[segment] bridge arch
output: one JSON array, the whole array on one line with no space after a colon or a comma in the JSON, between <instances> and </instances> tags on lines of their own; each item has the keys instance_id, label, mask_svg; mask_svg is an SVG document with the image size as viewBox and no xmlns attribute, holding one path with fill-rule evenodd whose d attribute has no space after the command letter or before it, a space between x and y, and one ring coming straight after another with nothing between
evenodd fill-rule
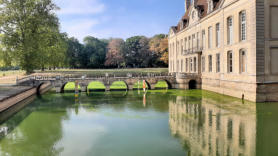
<instances>
[{"instance_id":1,"label":"bridge arch","mask_svg":"<svg viewBox=\"0 0 278 156\"><path fill-rule=\"evenodd\" d=\"M88 87L87 85L86 91L92 91L90 90L97 91L105 91L106 89L106 87L103 82L99 81L91 81L90 83L89 81Z\"/></svg>"},{"instance_id":2,"label":"bridge arch","mask_svg":"<svg viewBox=\"0 0 278 156\"><path fill-rule=\"evenodd\" d=\"M111 81L110 90L128 90L129 89L129 85L124 81L113 81L112 83Z\"/></svg>"},{"instance_id":3,"label":"bridge arch","mask_svg":"<svg viewBox=\"0 0 278 156\"><path fill-rule=\"evenodd\" d=\"M41 94L41 89L42 85L46 84L43 82L39 84L36 88L36 93L39 97Z\"/></svg>"},{"instance_id":4,"label":"bridge arch","mask_svg":"<svg viewBox=\"0 0 278 156\"><path fill-rule=\"evenodd\" d=\"M75 89L75 82L65 82L61 87L61 93L64 93L65 91L66 88L66 91L74 91ZM78 90L81 91L81 88L79 84L78 86Z\"/></svg>"},{"instance_id":5,"label":"bridge arch","mask_svg":"<svg viewBox=\"0 0 278 156\"><path fill-rule=\"evenodd\" d=\"M158 80L155 85L155 89L166 89L164 88L168 89L171 89L172 87L171 83L167 80L161 79L162 80Z\"/></svg>"},{"instance_id":6,"label":"bridge arch","mask_svg":"<svg viewBox=\"0 0 278 156\"><path fill-rule=\"evenodd\" d=\"M145 80L136 80L138 81L134 83L133 86L133 90L139 89L143 89L143 81ZM151 87L150 83L146 80L145 81L147 89L151 89Z\"/></svg>"},{"instance_id":7,"label":"bridge arch","mask_svg":"<svg viewBox=\"0 0 278 156\"><path fill-rule=\"evenodd\" d=\"M193 79L188 82L188 87L190 90L195 89L197 89L197 81Z\"/></svg>"}]
</instances>

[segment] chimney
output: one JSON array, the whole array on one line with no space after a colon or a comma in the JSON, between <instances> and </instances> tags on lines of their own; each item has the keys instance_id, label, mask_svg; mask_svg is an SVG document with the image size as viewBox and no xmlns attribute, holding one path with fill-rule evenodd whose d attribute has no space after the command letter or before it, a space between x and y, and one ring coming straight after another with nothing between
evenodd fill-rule
<instances>
[{"instance_id":1,"label":"chimney","mask_svg":"<svg viewBox=\"0 0 278 156\"><path fill-rule=\"evenodd\" d=\"M191 3L191 0L185 0L185 13L187 11Z\"/></svg>"}]
</instances>

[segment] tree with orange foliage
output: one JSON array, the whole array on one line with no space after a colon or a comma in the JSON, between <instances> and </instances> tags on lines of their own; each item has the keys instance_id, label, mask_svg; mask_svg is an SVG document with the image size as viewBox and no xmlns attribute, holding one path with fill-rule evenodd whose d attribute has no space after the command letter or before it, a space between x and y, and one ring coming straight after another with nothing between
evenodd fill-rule
<instances>
[{"instance_id":1,"label":"tree with orange foliage","mask_svg":"<svg viewBox=\"0 0 278 156\"><path fill-rule=\"evenodd\" d=\"M105 66L112 67L117 67L119 68L120 66L124 66L124 59L121 51L122 47L124 44L125 43L123 39L111 39L109 43L107 48L108 50L107 54L106 55L106 59Z\"/></svg>"}]
</instances>

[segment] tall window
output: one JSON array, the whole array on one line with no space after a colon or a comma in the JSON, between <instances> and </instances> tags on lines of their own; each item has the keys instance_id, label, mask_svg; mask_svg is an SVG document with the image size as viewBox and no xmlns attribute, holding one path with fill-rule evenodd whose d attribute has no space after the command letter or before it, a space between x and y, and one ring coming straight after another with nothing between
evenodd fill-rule
<instances>
[{"instance_id":1,"label":"tall window","mask_svg":"<svg viewBox=\"0 0 278 156\"><path fill-rule=\"evenodd\" d=\"M227 60L228 66L226 67L228 67L227 71L229 72L227 73L232 73L233 71L233 55L232 51L229 51L227 54Z\"/></svg>"},{"instance_id":2,"label":"tall window","mask_svg":"<svg viewBox=\"0 0 278 156\"><path fill-rule=\"evenodd\" d=\"M173 43L172 46L172 54L174 57L175 49L175 43Z\"/></svg>"},{"instance_id":3,"label":"tall window","mask_svg":"<svg viewBox=\"0 0 278 156\"><path fill-rule=\"evenodd\" d=\"M195 34L193 34L192 37L192 49L196 48L195 47L196 42L195 39Z\"/></svg>"},{"instance_id":4,"label":"tall window","mask_svg":"<svg viewBox=\"0 0 278 156\"><path fill-rule=\"evenodd\" d=\"M199 32L197 32L197 48L198 50L200 45L198 44L200 44L199 41Z\"/></svg>"},{"instance_id":5,"label":"tall window","mask_svg":"<svg viewBox=\"0 0 278 156\"><path fill-rule=\"evenodd\" d=\"M212 72L212 55L210 55L208 56L209 62L209 72Z\"/></svg>"},{"instance_id":6,"label":"tall window","mask_svg":"<svg viewBox=\"0 0 278 156\"><path fill-rule=\"evenodd\" d=\"M202 48L205 49L206 43L205 34L205 30L203 30L202 33Z\"/></svg>"},{"instance_id":7,"label":"tall window","mask_svg":"<svg viewBox=\"0 0 278 156\"><path fill-rule=\"evenodd\" d=\"M186 58L186 72L188 72L188 58Z\"/></svg>"},{"instance_id":8,"label":"tall window","mask_svg":"<svg viewBox=\"0 0 278 156\"><path fill-rule=\"evenodd\" d=\"M202 72L205 72L205 56L202 56Z\"/></svg>"},{"instance_id":9,"label":"tall window","mask_svg":"<svg viewBox=\"0 0 278 156\"><path fill-rule=\"evenodd\" d=\"M220 45L220 25L218 22L216 25L216 47L219 47Z\"/></svg>"},{"instance_id":10,"label":"tall window","mask_svg":"<svg viewBox=\"0 0 278 156\"><path fill-rule=\"evenodd\" d=\"M216 54L216 72L219 73L220 71L220 54L218 54L220 53Z\"/></svg>"},{"instance_id":11,"label":"tall window","mask_svg":"<svg viewBox=\"0 0 278 156\"><path fill-rule=\"evenodd\" d=\"M181 72L183 72L183 60L181 60Z\"/></svg>"},{"instance_id":12,"label":"tall window","mask_svg":"<svg viewBox=\"0 0 278 156\"><path fill-rule=\"evenodd\" d=\"M208 48L212 48L212 27L209 27L208 30Z\"/></svg>"},{"instance_id":13,"label":"tall window","mask_svg":"<svg viewBox=\"0 0 278 156\"><path fill-rule=\"evenodd\" d=\"M177 66L176 64L177 67L176 72L179 72L179 61L177 59Z\"/></svg>"},{"instance_id":14,"label":"tall window","mask_svg":"<svg viewBox=\"0 0 278 156\"><path fill-rule=\"evenodd\" d=\"M181 42L181 50L180 48L181 52L180 50L182 56L183 54L183 40L181 40L180 44Z\"/></svg>"},{"instance_id":15,"label":"tall window","mask_svg":"<svg viewBox=\"0 0 278 156\"><path fill-rule=\"evenodd\" d=\"M180 47L178 46L180 46L179 43L178 41L176 46L177 46L176 52L176 56L178 56L178 52Z\"/></svg>"},{"instance_id":16,"label":"tall window","mask_svg":"<svg viewBox=\"0 0 278 156\"><path fill-rule=\"evenodd\" d=\"M240 56L239 60L240 58L240 73L245 73L247 69L247 60L246 51L244 50L240 50L239 54L240 53L239 57Z\"/></svg>"},{"instance_id":17,"label":"tall window","mask_svg":"<svg viewBox=\"0 0 278 156\"><path fill-rule=\"evenodd\" d=\"M198 71L197 70L197 60L195 56L194 58L194 72Z\"/></svg>"},{"instance_id":18,"label":"tall window","mask_svg":"<svg viewBox=\"0 0 278 156\"><path fill-rule=\"evenodd\" d=\"M192 67L193 69L193 61L191 57L190 59L190 72L194 71L193 70Z\"/></svg>"},{"instance_id":19,"label":"tall window","mask_svg":"<svg viewBox=\"0 0 278 156\"><path fill-rule=\"evenodd\" d=\"M185 38L184 41L184 50L187 50L187 38Z\"/></svg>"},{"instance_id":20,"label":"tall window","mask_svg":"<svg viewBox=\"0 0 278 156\"><path fill-rule=\"evenodd\" d=\"M240 23L240 40L242 41L246 40L246 11L242 11L239 13Z\"/></svg>"},{"instance_id":21,"label":"tall window","mask_svg":"<svg viewBox=\"0 0 278 156\"><path fill-rule=\"evenodd\" d=\"M188 42L188 49L190 52L191 46L191 37L189 35Z\"/></svg>"},{"instance_id":22,"label":"tall window","mask_svg":"<svg viewBox=\"0 0 278 156\"><path fill-rule=\"evenodd\" d=\"M232 17L229 17L227 20L227 42L228 44L232 44L233 42L233 21Z\"/></svg>"}]
</instances>

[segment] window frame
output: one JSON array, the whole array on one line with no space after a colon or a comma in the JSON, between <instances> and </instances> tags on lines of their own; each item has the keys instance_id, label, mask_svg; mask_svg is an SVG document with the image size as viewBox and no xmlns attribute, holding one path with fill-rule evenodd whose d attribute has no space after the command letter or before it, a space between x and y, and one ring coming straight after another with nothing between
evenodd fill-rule
<instances>
[{"instance_id":1,"label":"window frame","mask_svg":"<svg viewBox=\"0 0 278 156\"><path fill-rule=\"evenodd\" d=\"M221 55L222 54L218 53L216 55L216 73L219 73L221 70Z\"/></svg>"},{"instance_id":2,"label":"window frame","mask_svg":"<svg viewBox=\"0 0 278 156\"><path fill-rule=\"evenodd\" d=\"M212 55L208 55L208 59L209 67L209 72L212 72L213 71L212 66Z\"/></svg>"},{"instance_id":3,"label":"window frame","mask_svg":"<svg viewBox=\"0 0 278 156\"><path fill-rule=\"evenodd\" d=\"M233 35L234 27L233 29L234 21L232 16L229 16L227 19L227 43L228 45L232 45L233 43L233 37L234 39ZM232 22L229 21L230 19L231 21ZM231 26L230 24L231 22Z\"/></svg>"},{"instance_id":4,"label":"window frame","mask_svg":"<svg viewBox=\"0 0 278 156\"><path fill-rule=\"evenodd\" d=\"M245 49L240 49L239 52L239 72L243 74L243 73L247 73L247 50ZM243 59L243 51L244 53L244 62ZM244 66L244 70L243 72L243 68Z\"/></svg>"},{"instance_id":5,"label":"window frame","mask_svg":"<svg viewBox=\"0 0 278 156\"><path fill-rule=\"evenodd\" d=\"M213 35L213 30L212 26L209 26L208 29L208 49L211 49L213 44L213 36L212 33Z\"/></svg>"},{"instance_id":6,"label":"window frame","mask_svg":"<svg viewBox=\"0 0 278 156\"><path fill-rule=\"evenodd\" d=\"M234 64L233 57L233 51L228 51L227 54L227 73L233 73L233 62Z\"/></svg>"},{"instance_id":7,"label":"window frame","mask_svg":"<svg viewBox=\"0 0 278 156\"><path fill-rule=\"evenodd\" d=\"M220 23L217 23L215 27L216 33L216 47L220 47L221 34L220 29Z\"/></svg>"},{"instance_id":8,"label":"window frame","mask_svg":"<svg viewBox=\"0 0 278 156\"><path fill-rule=\"evenodd\" d=\"M246 41L247 39L247 15L246 10L243 10L239 12L239 34L240 32L239 36L239 40L242 41ZM243 17L245 17L245 21L243 21L242 15L246 15ZM245 29L243 34L243 23L244 25L244 29Z\"/></svg>"}]
</instances>

